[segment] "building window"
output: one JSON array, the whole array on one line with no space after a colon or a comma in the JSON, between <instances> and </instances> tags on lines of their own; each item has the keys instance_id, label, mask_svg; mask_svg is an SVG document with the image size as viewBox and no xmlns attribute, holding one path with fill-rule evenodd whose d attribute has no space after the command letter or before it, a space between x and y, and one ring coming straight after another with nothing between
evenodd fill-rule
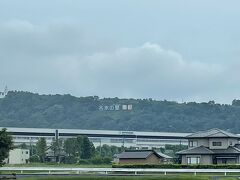
<instances>
[{"instance_id":1,"label":"building window","mask_svg":"<svg viewBox=\"0 0 240 180\"><path fill-rule=\"evenodd\" d=\"M222 142L212 142L212 146L222 146Z\"/></svg>"},{"instance_id":2,"label":"building window","mask_svg":"<svg viewBox=\"0 0 240 180\"><path fill-rule=\"evenodd\" d=\"M197 141L189 141L189 147L197 147Z\"/></svg>"},{"instance_id":3,"label":"building window","mask_svg":"<svg viewBox=\"0 0 240 180\"><path fill-rule=\"evenodd\" d=\"M124 142L127 143L133 143L133 140L131 139L125 139Z\"/></svg>"},{"instance_id":4,"label":"building window","mask_svg":"<svg viewBox=\"0 0 240 180\"><path fill-rule=\"evenodd\" d=\"M199 164L200 162L200 157L187 157L187 164Z\"/></svg>"}]
</instances>

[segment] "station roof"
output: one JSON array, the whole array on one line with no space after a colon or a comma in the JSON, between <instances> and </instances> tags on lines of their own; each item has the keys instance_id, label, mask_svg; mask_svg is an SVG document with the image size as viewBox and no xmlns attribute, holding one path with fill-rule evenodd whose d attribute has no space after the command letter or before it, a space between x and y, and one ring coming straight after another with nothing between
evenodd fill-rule
<instances>
[{"instance_id":1,"label":"station roof","mask_svg":"<svg viewBox=\"0 0 240 180\"><path fill-rule=\"evenodd\" d=\"M20 133L18 134L25 133L30 133L28 134L34 133L38 133L55 134L56 130L58 130L58 133L62 135L62 136L67 135L91 135L89 134L93 135L95 134L101 136L101 135L118 136L122 136L139 138L143 136L152 137L157 137L176 138L184 138L191 133L181 133L161 132L154 132L134 131L122 131L102 130L95 130L75 129L59 129L39 128L26 128L6 127L0 127L0 129L5 128L6 128L8 132L13 133Z\"/></svg>"}]
</instances>

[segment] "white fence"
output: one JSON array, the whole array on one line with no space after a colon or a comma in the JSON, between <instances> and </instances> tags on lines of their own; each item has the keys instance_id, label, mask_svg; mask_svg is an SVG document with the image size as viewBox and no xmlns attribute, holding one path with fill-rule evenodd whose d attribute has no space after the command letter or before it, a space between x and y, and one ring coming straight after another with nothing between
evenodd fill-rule
<instances>
[{"instance_id":1,"label":"white fence","mask_svg":"<svg viewBox=\"0 0 240 180\"><path fill-rule=\"evenodd\" d=\"M45 171L46 174L52 174L62 172L74 172L78 174L83 173L103 173L107 174L112 173L120 173L118 172L125 173L131 173L135 174L135 175L144 173L145 174L150 174L152 173L157 174L157 173L166 175L169 173L192 173L197 176L197 173L223 173L226 177L227 173L240 173L240 169L153 169L127 168L71 168L51 167L2 167L1 166L0 171L4 172L5 171L10 172L14 172L18 171L21 173L34 173L41 172L43 175Z\"/></svg>"}]
</instances>

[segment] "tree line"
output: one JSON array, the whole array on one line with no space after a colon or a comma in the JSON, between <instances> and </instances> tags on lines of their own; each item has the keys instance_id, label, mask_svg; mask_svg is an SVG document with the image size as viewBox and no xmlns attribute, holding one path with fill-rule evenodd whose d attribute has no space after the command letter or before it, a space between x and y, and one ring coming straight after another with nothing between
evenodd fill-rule
<instances>
[{"instance_id":1,"label":"tree line","mask_svg":"<svg viewBox=\"0 0 240 180\"><path fill-rule=\"evenodd\" d=\"M50 150L57 157L56 162L60 163L73 164L109 164L113 162L114 155L119 154L126 150L135 150L139 148L133 147L119 147L111 145L104 144L95 148L93 144L87 136L79 136L75 138L71 138L64 140L61 139L53 141L48 148L45 138L40 138L35 146L31 147L23 144L19 147L27 149L35 149L30 153L31 155L30 162L39 162L43 163L47 162L46 157L48 156L46 151ZM179 145L165 145L165 147L159 148L155 148L154 150L161 152L170 156L177 159L176 152L187 149L187 145ZM63 159L60 157L63 156Z\"/></svg>"},{"instance_id":2,"label":"tree line","mask_svg":"<svg viewBox=\"0 0 240 180\"><path fill-rule=\"evenodd\" d=\"M28 92L11 91L5 98L0 99L0 123L2 127L21 127L52 128L56 129L61 128L101 129L116 130L125 130L130 131L134 130L141 131L157 131L180 132L193 132L201 130L205 130L211 128L218 128L236 133L240 133L240 100L233 100L232 104L219 104L213 101L199 103L193 102L187 102L181 103L165 100L161 101L150 99L130 99L108 98L100 98L96 96L82 97L76 97L69 95L41 95ZM99 107L118 105L123 105L128 104L132 105L132 110L128 111L118 110L111 111L105 110L100 110Z\"/></svg>"},{"instance_id":3,"label":"tree line","mask_svg":"<svg viewBox=\"0 0 240 180\"><path fill-rule=\"evenodd\" d=\"M93 144L87 136L79 136L75 138L71 138L64 140L61 139L53 141L50 146L48 146L45 138L41 138L37 141L36 145L31 145L21 144L18 148L29 149L30 151L30 162L40 162L42 163L49 162L48 156L52 156L55 157L54 162L60 163L75 164L77 163L82 164L110 164L113 159L113 155L123 152L127 148L105 145L99 146L95 148ZM51 155L48 154L50 151Z\"/></svg>"},{"instance_id":4,"label":"tree line","mask_svg":"<svg viewBox=\"0 0 240 180\"><path fill-rule=\"evenodd\" d=\"M0 167L4 164L4 160L8 157L9 153L10 150L14 148L12 138L9 134L10 133L7 133L6 129L2 129L1 131L0 129Z\"/></svg>"}]
</instances>

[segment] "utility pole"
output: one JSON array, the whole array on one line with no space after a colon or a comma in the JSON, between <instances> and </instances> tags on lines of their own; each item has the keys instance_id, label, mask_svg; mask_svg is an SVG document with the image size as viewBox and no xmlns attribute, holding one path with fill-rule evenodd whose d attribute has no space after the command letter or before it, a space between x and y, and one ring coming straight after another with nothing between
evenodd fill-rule
<instances>
[{"instance_id":1,"label":"utility pole","mask_svg":"<svg viewBox=\"0 0 240 180\"><path fill-rule=\"evenodd\" d=\"M56 158L56 162L60 163L60 154L59 139L59 134L57 128L55 131L55 138L56 148L55 146L56 150L55 148L56 154L55 153Z\"/></svg>"},{"instance_id":2,"label":"utility pole","mask_svg":"<svg viewBox=\"0 0 240 180\"><path fill-rule=\"evenodd\" d=\"M33 154L32 139L32 137L30 137L30 156L34 155Z\"/></svg>"},{"instance_id":3,"label":"utility pole","mask_svg":"<svg viewBox=\"0 0 240 180\"><path fill-rule=\"evenodd\" d=\"M5 86L4 95L6 96L8 92L8 88L9 87Z\"/></svg>"},{"instance_id":4,"label":"utility pole","mask_svg":"<svg viewBox=\"0 0 240 180\"><path fill-rule=\"evenodd\" d=\"M100 156L102 156L102 149L101 138L100 139Z\"/></svg>"}]
</instances>

